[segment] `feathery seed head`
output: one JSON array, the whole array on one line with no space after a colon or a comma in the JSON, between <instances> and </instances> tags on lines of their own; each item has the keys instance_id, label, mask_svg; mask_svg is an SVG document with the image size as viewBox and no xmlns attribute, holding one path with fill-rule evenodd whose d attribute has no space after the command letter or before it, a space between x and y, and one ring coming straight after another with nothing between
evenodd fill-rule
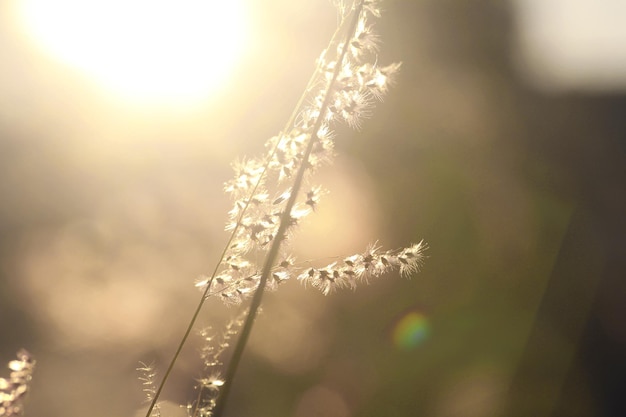
<instances>
[{"instance_id":1,"label":"feathery seed head","mask_svg":"<svg viewBox=\"0 0 626 417\"><path fill-rule=\"evenodd\" d=\"M26 350L22 349L17 353L17 360L13 360L8 363L8 368L11 370L9 378L0 378L0 416L21 416L23 413L23 401L28 391L36 363L32 356Z\"/></svg>"}]
</instances>

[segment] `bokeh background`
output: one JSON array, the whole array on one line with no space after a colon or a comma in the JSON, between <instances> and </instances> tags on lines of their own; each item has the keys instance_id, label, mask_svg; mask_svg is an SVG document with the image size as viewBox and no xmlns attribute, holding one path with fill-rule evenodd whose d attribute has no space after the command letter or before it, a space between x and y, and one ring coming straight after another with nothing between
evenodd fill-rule
<instances>
[{"instance_id":1,"label":"bokeh background","mask_svg":"<svg viewBox=\"0 0 626 417\"><path fill-rule=\"evenodd\" d=\"M626 416L626 161L626 38L623 27L624 6L617 1L388 0L378 29L383 41L379 62L403 61L397 85L357 132L338 127L336 163L316 177L331 192L292 242L297 258L323 260L359 251L376 240L389 249L425 239L430 248L422 272L409 280L393 275L357 289L326 296L292 281L267 297L239 372L228 409L228 416L360 417L617 416ZM0 2L0 363L6 363L24 346L39 360L26 415L52 417L141 415L143 397L135 369L142 360L163 371L199 296L193 279L210 270L228 236L223 230L229 205L221 186L231 177L230 163L241 156L261 153L264 141L281 130L338 21L331 2L324 0L242 1L247 31L240 54L218 88L191 101L134 100L116 94L76 67L60 60L28 34L19 17L17 1ZM193 400L194 378L201 376L198 339L189 344L164 395L171 415L185 415L174 405ZM238 311L209 301L201 321L217 330ZM210 39L204 48L188 51L221 61ZM211 18L220 17L217 4Z\"/></svg>"}]
</instances>

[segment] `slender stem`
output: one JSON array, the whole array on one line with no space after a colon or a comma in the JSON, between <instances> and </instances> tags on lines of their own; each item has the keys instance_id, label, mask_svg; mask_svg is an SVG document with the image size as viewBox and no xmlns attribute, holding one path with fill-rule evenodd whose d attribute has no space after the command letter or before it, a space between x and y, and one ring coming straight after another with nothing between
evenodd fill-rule
<instances>
[{"instance_id":1,"label":"slender stem","mask_svg":"<svg viewBox=\"0 0 626 417\"><path fill-rule=\"evenodd\" d=\"M206 299L208 298L211 285L215 277L238 230L241 225L241 221L250 204L251 199L248 199L240 214L238 221L228 240L211 276L206 287L183 336L160 384L159 385L147 411L146 417L150 417L153 410L156 405L161 393L170 374L193 328ZM319 67L310 79L304 92L301 96L283 131L286 132L288 128L294 121L306 97L315 80ZM261 183L272 159L278 148L283 138L281 137L272 150L269 156L262 172L250 195L253 196ZM337 35L336 31L333 38ZM199 394L201 397L201 390Z\"/></svg>"},{"instance_id":2,"label":"slender stem","mask_svg":"<svg viewBox=\"0 0 626 417\"><path fill-rule=\"evenodd\" d=\"M223 250L211 276L205 288L193 314L189 322L185 332L171 360L162 380L158 387L146 413L146 417L150 417L153 410L156 405L161 393L182 350L198 318L204 304L210 293L210 289L213 281L217 274L222 263L225 258L230 246L236 235L238 230L241 226L241 221L243 217L250 205L251 198L248 198L240 214L237 222ZM262 172L250 195L253 196L260 185L265 174L269 168L269 164L281 141L278 141L264 167Z\"/></svg>"},{"instance_id":3,"label":"slender stem","mask_svg":"<svg viewBox=\"0 0 626 417\"><path fill-rule=\"evenodd\" d=\"M319 115L314 126L301 163L295 178L291 193L281 217L279 228L266 257L258 287L253 296L248 313L239 338L235 347L225 375L224 384L221 388L213 413L213 417L222 417L236 372L251 332L254 321L261 303L267 281L278 256L281 244L285 237L286 232L291 223L291 212L295 204L297 196L302 185L309 158L316 140L318 140L317 133L320 128L325 113L330 103L332 88L339 74L346 54L348 42L343 45L341 54L336 64L332 78L327 87ZM361 1L355 10L352 23L347 35L349 40L354 34L362 10L363 2Z\"/></svg>"},{"instance_id":4,"label":"slender stem","mask_svg":"<svg viewBox=\"0 0 626 417\"><path fill-rule=\"evenodd\" d=\"M229 247L241 225L241 221L250 204L251 199L248 199L240 214L238 221L228 240L202 295L198 304L189 322L186 330L158 387L146 413L146 417L150 417L155 406L177 360L193 328L206 299L208 298L210 289L213 281L225 257ZM315 79L315 73L309 81L304 93L301 96L284 130L285 131L293 122L300 108L304 102L305 98ZM253 196L261 183L273 157L280 144L281 138L274 147L270 154L262 172L250 195Z\"/></svg>"},{"instance_id":5,"label":"slender stem","mask_svg":"<svg viewBox=\"0 0 626 417\"><path fill-rule=\"evenodd\" d=\"M187 340L203 306L214 278L216 276L219 266L224 258L228 248L235 235L236 229L235 229L224 249L212 275L206 286L206 287L198 304L182 338L173 356L161 382L158 387L146 413L146 417L150 417L155 406L177 360L180 355L180 353Z\"/></svg>"}]
</instances>

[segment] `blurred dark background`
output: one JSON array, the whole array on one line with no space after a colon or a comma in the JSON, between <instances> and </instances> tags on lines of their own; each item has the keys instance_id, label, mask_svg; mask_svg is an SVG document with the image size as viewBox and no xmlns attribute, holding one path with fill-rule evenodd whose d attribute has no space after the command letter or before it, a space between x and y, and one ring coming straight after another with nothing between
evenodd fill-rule
<instances>
[{"instance_id":1,"label":"blurred dark background","mask_svg":"<svg viewBox=\"0 0 626 417\"><path fill-rule=\"evenodd\" d=\"M302 243L294 243L299 259L349 254L378 239L386 247L399 247L424 239L430 247L422 273L409 280L394 276L327 297L293 282L268 297L236 381L228 415L313 417L376 416L552 416L626 416L626 94L624 51L614 49L619 68L599 74L600 82L588 75L563 79L545 63L533 64L527 33L541 33L550 16L528 27L521 1L398 0L385 2L383 19L377 25L383 41L379 62L403 61L397 84L358 133L339 126L337 141L338 160L320 180L332 190L322 203L319 222L303 226ZM138 361L152 362L163 371L197 299L192 279L209 270L226 238L223 228L229 204L221 193L234 158L262 151L263 142L283 127L337 21L330 1L248 2L258 42L245 56L218 97L191 108L128 105L103 94L77 72L53 60L21 38L8 6L0 5L0 360L6 364L22 346L38 357L38 367L27 405L27 416L135 415L143 399L135 371ZM198 342L192 342L164 397L177 404L192 400L193 378L199 377ZM203 321L216 327L237 311L209 303ZM573 28L582 46L589 27ZM408 331L400 326L413 316L419 318Z\"/></svg>"}]
</instances>

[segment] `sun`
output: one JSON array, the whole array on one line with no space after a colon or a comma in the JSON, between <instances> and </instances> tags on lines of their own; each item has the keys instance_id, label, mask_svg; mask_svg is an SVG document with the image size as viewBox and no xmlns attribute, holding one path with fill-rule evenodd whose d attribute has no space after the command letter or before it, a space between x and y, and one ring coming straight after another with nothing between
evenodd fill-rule
<instances>
[{"instance_id":1,"label":"sun","mask_svg":"<svg viewBox=\"0 0 626 417\"><path fill-rule=\"evenodd\" d=\"M96 1L72 0L23 0L18 3L18 15L25 32L51 56L80 71L111 92L128 99L152 102L186 102L202 100L214 93L227 79L242 52L247 26L242 0L118 0Z\"/></svg>"}]
</instances>

